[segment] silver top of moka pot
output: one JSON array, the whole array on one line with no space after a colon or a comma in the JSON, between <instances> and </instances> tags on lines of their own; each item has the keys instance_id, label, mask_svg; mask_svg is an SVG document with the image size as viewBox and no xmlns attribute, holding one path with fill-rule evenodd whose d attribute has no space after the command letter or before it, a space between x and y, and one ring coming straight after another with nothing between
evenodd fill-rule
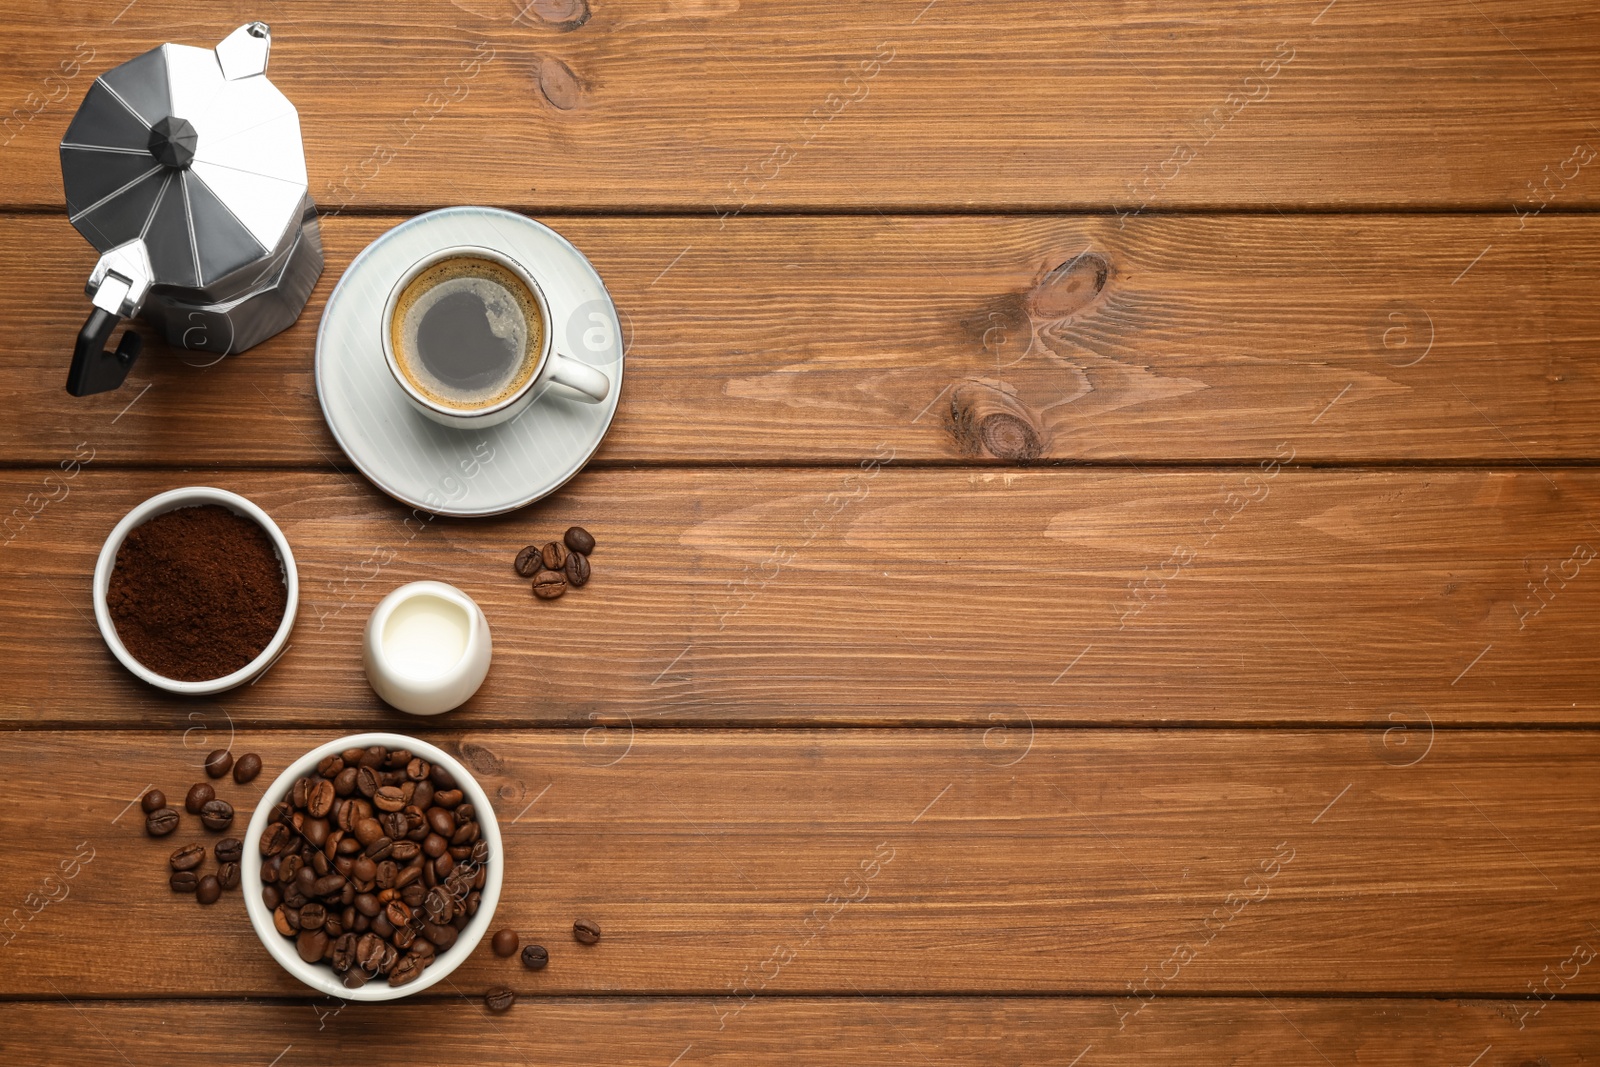
<instances>
[{"instance_id":1,"label":"silver top of moka pot","mask_svg":"<svg viewBox=\"0 0 1600 1067\"><path fill-rule=\"evenodd\" d=\"M301 214L307 179L297 111L265 76L271 40L267 25L256 21L238 28L212 50L168 43L103 73L92 85L60 145L60 156L70 222L102 253L134 240L143 240L152 274L149 283L201 289L271 254Z\"/></svg>"}]
</instances>

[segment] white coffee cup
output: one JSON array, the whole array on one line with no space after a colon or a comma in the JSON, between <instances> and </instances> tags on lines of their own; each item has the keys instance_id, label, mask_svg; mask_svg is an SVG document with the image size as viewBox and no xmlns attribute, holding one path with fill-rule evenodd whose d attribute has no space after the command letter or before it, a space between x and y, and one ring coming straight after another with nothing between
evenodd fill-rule
<instances>
[{"instance_id":1,"label":"white coffee cup","mask_svg":"<svg viewBox=\"0 0 1600 1067\"><path fill-rule=\"evenodd\" d=\"M423 415L438 424L465 429L485 428L506 422L523 413L552 383L565 387L572 398L589 403L602 403L611 391L611 381L601 370L554 349L554 324L548 300L531 271L504 252L478 245L457 245L434 251L408 268L393 287L385 303L380 325L382 349L392 376L411 404ZM420 390L403 371L393 343L393 322L399 303L408 286L423 272L446 261L456 259L484 259L500 265L521 281L533 298L540 320L540 342L532 355L533 371L514 393L482 406L453 406L442 403Z\"/></svg>"}]
</instances>

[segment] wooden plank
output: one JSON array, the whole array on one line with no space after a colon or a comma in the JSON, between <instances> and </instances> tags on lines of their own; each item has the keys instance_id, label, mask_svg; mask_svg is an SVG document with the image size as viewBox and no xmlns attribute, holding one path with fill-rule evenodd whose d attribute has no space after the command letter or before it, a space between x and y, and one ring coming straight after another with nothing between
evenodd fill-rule
<instances>
[{"instance_id":1,"label":"wooden plank","mask_svg":"<svg viewBox=\"0 0 1600 1067\"><path fill-rule=\"evenodd\" d=\"M0 713L10 723L182 724L195 705L146 688L115 664L92 623L90 579L102 539L124 512L159 489L216 483L254 499L279 521L296 552L303 598L291 649L263 680L214 701L242 724L378 724L394 720L365 685L358 649L365 616L391 587L424 577L454 582L482 603L494 632L495 664L484 687L454 718L476 724L584 723L596 712L649 724L983 722L992 711L1015 723L1332 722L1361 726L1395 713L1442 723L1595 723L1600 584L1593 576L1600 473L1444 471L1027 471L897 470L890 464L870 471L616 471L582 476L555 498L499 520L422 521L357 479L317 473L80 470L72 480L23 470L0 480L0 499L41 509L1 551L0 598L12 608L0 649L7 680ZM510 566L521 545L551 539L578 522L598 537L592 583L556 602L537 602Z\"/></svg>"},{"instance_id":2,"label":"wooden plank","mask_svg":"<svg viewBox=\"0 0 1600 1067\"><path fill-rule=\"evenodd\" d=\"M396 5L304 3L276 31L271 74L301 112L313 193L328 208L479 202L616 211L686 208L736 210L899 207L1151 210L1172 207L1470 205L1512 216L1513 205L1594 205L1600 189L1580 164L1598 138L1581 105L1600 91L1600 12L1583 0L1384 3L1378 0L1257 5L1225 0L1188 3L1180 18L1161 4L1075 5L1043 0L994 5L885 0L840 8L814 0L643 0L636 2L441 0ZM11 111L5 133L10 204L61 204L56 144L93 75L164 40L208 45L260 11L247 3L211 4L202 16L177 0L146 0L123 12L32 1L10 5L0 98ZM593 13L574 30L565 9Z\"/></svg>"},{"instance_id":3,"label":"wooden plank","mask_svg":"<svg viewBox=\"0 0 1600 1067\"><path fill-rule=\"evenodd\" d=\"M421 1052L486 1066L595 1063L600 1042L606 1064L662 1067L678 1055L683 1065L799 1064L846 1067L864 1062L924 1062L985 1067L998 1063L1069 1063L1078 1055L1082 1066L1217 1063L1262 1067L1322 1061L1400 1067L1426 1062L1465 1064L1482 1051L1481 1067L1537 1062L1582 1063L1590 1056L1599 1019L1593 1002L1558 1001L1547 1004L1534 1025L1519 1031L1506 1017L1525 1005L1492 1001L1181 999L1165 1001L1124 1032L1107 1025L1115 1006L1102 999L943 999L854 997L807 1000L773 998L749 1009L747 1021L719 1033L703 1003L639 998L524 1000L505 1015L487 1016L477 1003L414 999L386 1005L262 1002L224 1005L207 1002L138 1003L85 1001L7 1004L8 1030L0 1035L0 1050L15 1067L58 1062L64 1054L83 1067L126 1067L126 1063L211 1064L221 1061L292 1066L333 1062L405 1062Z\"/></svg>"},{"instance_id":4,"label":"wooden plank","mask_svg":"<svg viewBox=\"0 0 1600 1067\"><path fill-rule=\"evenodd\" d=\"M444 733L486 785L507 838L508 878L496 921L548 946L553 963L538 975L481 950L450 977L456 989L473 993L498 983L540 994L695 994L707 1026L742 1024L746 998L814 993L1091 994L1118 1000L1107 1029L1136 1028L1163 995L1416 994L1521 998L1558 970L1545 995L1594 995L1600 860L1594 848L1600 738L1590 733L1471 732L1443 734L1408 767L1366 731L1045 731L1009 749L981 731L640 731L627 743L604 744L576 730ZM303 992L256 943L239 893L208 909L170 893L165 858L176 844L208 837L191 819L169 840L145 838L135 797L150 784L180 797L217 732L16 733L0 760L14 797L3 816L10 853L0 883L13 919L0 995L33 998L153 995L176 997L297 996ZM222 783L242 818L288 760L338 731L238 732L234 748L260 752L269 772L247 788ZM593 918L605 934L592 951L572 942L572 921Z\"/></svg>"},{"instance_id":5,"label":"wooden plank","mask_svg":"<svg viewBox=\"0 0 1600 1067\"><path fill-rule=\"evenodd\" d=\"M1507 238L1505 224L1467 216L1150 218L974 218L871 218L698 220L565 218L552 220L593 259L630 324L631 345L623 405L597 464L857 463L892 447L898 463L1042 460L1145 463L1262 459L1284 444L1316 462L1482 461L1518 464L1600 456L1600 378L1591 354L1600 319L1590 296L1600 284L1600 219L1546 218ZM62 390L69 349L87 305L81 288L94 254L60 217L10 217L0 222L0 312L12 326L0 387L10 418L0 424L0 457L52 465L86 441L103 464L325 465L344 458L323 423L312 377L313 340L327 294L353 256L398 218L333 219L324 229L330 263L300 323L253 351L226 362L153 344L123 390L80 400Z\"/></svg>"}]
</instances>

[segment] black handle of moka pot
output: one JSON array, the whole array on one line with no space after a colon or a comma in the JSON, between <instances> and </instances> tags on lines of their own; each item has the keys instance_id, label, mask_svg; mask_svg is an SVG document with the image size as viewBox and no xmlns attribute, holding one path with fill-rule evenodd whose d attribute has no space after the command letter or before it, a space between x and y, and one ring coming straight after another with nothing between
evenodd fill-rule
<instances>
[{"instance_id":1,"label":"black handle of moka pot","mask_svg":"<svg viewBox=\"0 0 1600 1067\"><path fill-rule=\"evenodd\" d=\"M142 349L142 338L131 329L124 332L115 351L106 351L106 346L121 317L96 306L92 311L78 335L66 387L71 396L84 396L116 389L122 385Z\"/></svg>"}]
</instances>

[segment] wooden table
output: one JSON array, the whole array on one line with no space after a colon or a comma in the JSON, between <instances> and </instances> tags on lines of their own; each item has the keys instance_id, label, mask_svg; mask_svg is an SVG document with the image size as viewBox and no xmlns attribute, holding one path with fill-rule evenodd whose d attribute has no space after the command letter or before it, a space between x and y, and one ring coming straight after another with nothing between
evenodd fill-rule
<instances>
[{"instance_id":1,"label":"wooden table","mask_svg":"<svg viewBox=\"0 0 1600 1067\"><path fill-rule=\"evenodd\" d=\"M1599 544L1600 8L1581 0L1081 2L614 0L73 5L16 0L3 15L0 259L3 691L0 1063L802 1064L1591 1064L1600 1052L1600 572L1589 569ZM604 276L630 330L626 392L612 432L590 467L556 496L497 520L420 522L354 473L322 422L312 380L313 337L329 291L357 251L404 217L454 202L502 205L542 219L575 241ZM299 107L329 263L299 324L244 356L201 368L154 344L121 391L75 400L61 389L94 252L65 221L55 145L94 75L164 40L210 44L255 15L273 22L272 79ZM173 896L133 801L151 784L181 796L210 748L260 752L269 772L232 795L246 813L274 774L311 745L366 727L408 730L458 752L494 796L510 849L501 918L553 957L541 974L481 951L433 991L392 1006L311 997L265 955L234 892L209 910ZM92 626L89 575L103 537L126 509L158 490L200 482L241 491L276 516L300 560L301 614L288 655L258 684L211 700L168 700L119 670ZM443 720L411 721L377 702L358 664L362 622L388 588L421 577L450 580L481 600L495 632L496 666L477 697ZM581 594L542 604L509 572L512 554L577 522L596 533L595 579ZM487 1015L480 994L503 983L522 998L507 1015ZM592 949L570 938L580 914L606 931Z\"/></svg>"}]
</instances>

